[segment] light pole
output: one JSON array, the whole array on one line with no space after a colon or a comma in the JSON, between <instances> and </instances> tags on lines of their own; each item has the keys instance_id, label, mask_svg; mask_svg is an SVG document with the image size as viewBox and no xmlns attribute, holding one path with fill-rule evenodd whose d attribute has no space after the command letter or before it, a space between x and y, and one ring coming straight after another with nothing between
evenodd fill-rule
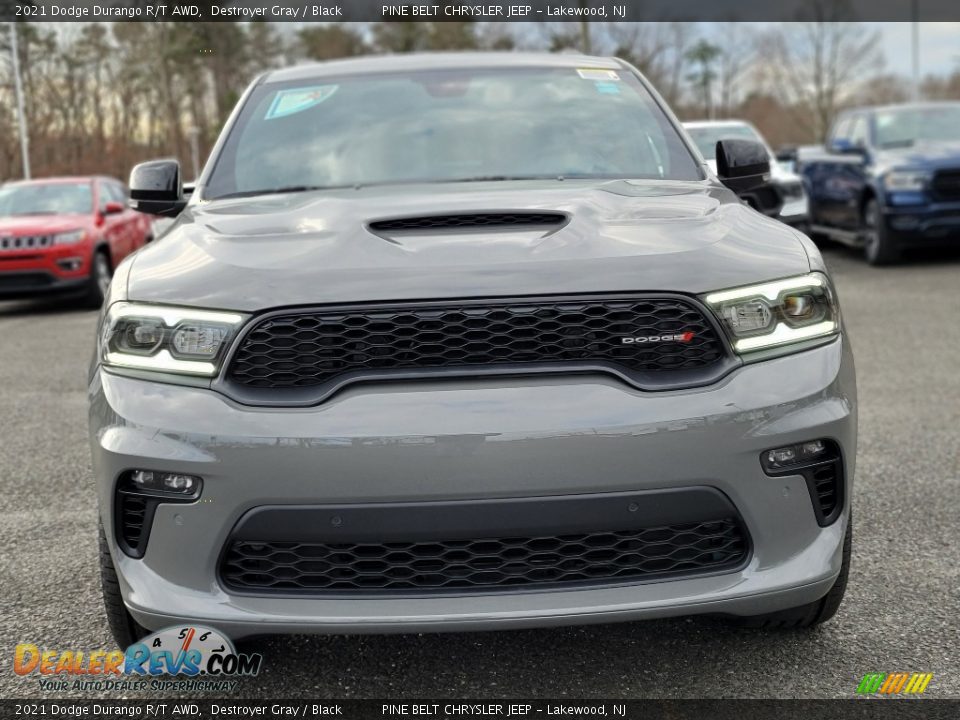
<instances>
[{"instance_id":1,"label":"light pole","mask_svg":"<svg viewBox=\"0 0 960 720\"><path fill-rule=\"evenodd\" d=\"M200 127L193 125L188 128L188 133L190 140L190 144L192 163L193 175L192 180L196 180L200 173L199 158L199 143Z\"/></svg>"},{"instance_id":2,"label":"light pole","mask_svg":"<svg viewBox=\"0 0 960 720\"><path fill-rule=\"evenodd\" d=\"M912 99L917 103L920 99L920 81L919 58L919 24L918 20L919 12L919 0L912 0L911 6L912 20L912 72L913 78Z\"/></svg>"},{"instance_id":3,"label":"light pole","mask_svg":"<svg viewBox=\"0 0 960 720\"><path fill-rule=\"evenodd\" d=\"M23 173L25 179L31 179L31 173L29 155L29 142L21 77L20 72L16 21L10 23L11 31L11 44L12 62L18 111L18 122L21 150Z\"/></svg>"}]
</instances>

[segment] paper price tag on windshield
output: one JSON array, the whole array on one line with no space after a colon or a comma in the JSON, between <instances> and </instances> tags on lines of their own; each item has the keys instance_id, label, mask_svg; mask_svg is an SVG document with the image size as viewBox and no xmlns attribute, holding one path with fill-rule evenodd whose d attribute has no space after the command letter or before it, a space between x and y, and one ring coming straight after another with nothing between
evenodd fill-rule
<instances>
[{"instance_id":1,"label":"paper price tag on windshield","mask_svg":"<svg viewBox=\"0 0 960 720\"><path fill-rule=\"evenodd\" d=\"M620 79L618 74L616 71L604 69L586 68L578 68L577 72L581 78L596 81L619 81Z\"/></svg>"},{"instance_id":2,"label":"paper price tag on windshield","mask_svg":"<svg viewBox=\"0 0 960 720\"><path fill-rule=\"evenodd\" d=\"M265 116L267 120L290 115L301 112L317 105L330 98L338 90L338 85L323 85L279 91L270 105Z\"/></svg>"}]
</instances>

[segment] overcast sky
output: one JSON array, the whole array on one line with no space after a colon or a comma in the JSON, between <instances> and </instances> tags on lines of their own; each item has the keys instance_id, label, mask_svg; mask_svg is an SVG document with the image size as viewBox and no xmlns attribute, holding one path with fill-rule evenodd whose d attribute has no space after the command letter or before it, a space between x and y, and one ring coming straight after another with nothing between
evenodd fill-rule
<instances>
[{"instance_id":1,"label":"overcast sky","mask_svg":"<svg viewBox=\"0 0 960 720\"><path fill-rule=\"evenodd\" d=\"M960 68L960 23L955 22L919 23L920 70L922 75L929 73L947 73ZM887 59L887 70L909 76L911 72L911 23L870 23L880 29L883 37L885 54Z\"/></svg>"}]
</instances>

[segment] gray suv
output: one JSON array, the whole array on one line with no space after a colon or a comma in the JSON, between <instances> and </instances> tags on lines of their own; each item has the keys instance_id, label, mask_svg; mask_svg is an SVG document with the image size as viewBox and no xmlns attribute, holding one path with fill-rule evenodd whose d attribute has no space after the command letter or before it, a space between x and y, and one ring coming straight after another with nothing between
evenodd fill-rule
<instances>
[{"instance_id":1,"label":"gray suv","mask_svg":"<svg viewBox=\"0 0 960 720\"><path fill-rule=\"evenodd\" d=\"M619 60L565 55L458 54L367 58L274 71L256 79L238 104L188 199L175 161L146 162L131 173L131 203L139 210L177 218L167 234L117 267L104 309L90 381L90 432L102 527L102 576L108 619L120 645L175 623L203 623L228 634L396 632L545 626L717 613L763 627L813 625L833 616L844 592L850 555L850 502L856 443L856 391L853 361L830 279L818 250L805 236L744 206L736 195L762 184L770 168L765 148L747 140L722 140L713 173L658 95L633 67Z\"/></svg>"}]
</instances>

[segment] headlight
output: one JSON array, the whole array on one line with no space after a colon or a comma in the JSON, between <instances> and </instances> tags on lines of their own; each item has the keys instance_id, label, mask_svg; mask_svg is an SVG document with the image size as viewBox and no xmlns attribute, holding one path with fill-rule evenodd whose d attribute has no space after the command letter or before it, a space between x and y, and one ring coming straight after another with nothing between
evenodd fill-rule
<instances>
[{"instance_id":1,"label":"headlight","mask_svg":"<svg viewBox=\"0 0 960 720\"><path fill-rule=\"evenodd\" d=\"M100 345L101 360L106 367L124 368L207 377L216 375L228 344L248 316L236 313L207 311L163 306L119 302L111 306L104 321Z\"/></svg>"},{"instance_id":2,"label":"headlight","mask_svg":"<svg viewBox=\"0 0 960 720\"><path fill-rule=\"evenodd\" d=\"M893 192L915 192L924 190L926 184L930 178L930 173L922 171L900 170L888 171L884 176L884 184L887 190Z\"/></svg>"},{"instance_id":3,"label":"headlight","mask_svg":"<svg viewBox=\"0 0 960 720\"><path fill-rule=\"evenodd\" d=\"M785 200L789 201L802 199L804 196L804 188L802 183L795 182L792 182L781 185L782 190Z\"/></svg>"},{"instance_id":4,"label":"headlight","mask_svg":"<svg viewBox=\"0 0 960 720\"><path fill-rule=\"evenodd\" d=\"M64 232L53 235L54 244L59 245L65 245L74 244L83 240L85 236L85 231L81 230L73 230L75 231Z\"/></svg>"},{"instance_id":5,"label":"headlight","mask_svg":"<svg viewBox=\"0 0 960 720\"><path fill-rule=\"evenodd\" d=\"M707 294L703 299L721 319L737 353L742 354L835 335L839 332L840 324L839 312L828 279L822 273L812 273L807 275Z\"/></svg>"}]
</instances>

